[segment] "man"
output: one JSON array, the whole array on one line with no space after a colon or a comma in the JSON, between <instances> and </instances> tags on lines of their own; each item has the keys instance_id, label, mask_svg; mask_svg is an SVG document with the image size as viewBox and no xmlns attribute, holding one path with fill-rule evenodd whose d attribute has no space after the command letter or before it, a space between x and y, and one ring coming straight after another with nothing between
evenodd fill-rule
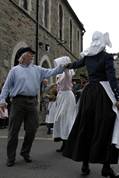
<instances>
[{"instance_id":1,"label":"man","mask_svg":"<svg viewBox=\"0 0 119 178\"><path fill-rule=\"evenodd\" d=\"M33 65L32 62L33 54L36 54L35 53L30 47L26 47L24 48L20 48L17 53L19 64L12 68L9 73L6 80L1 92L0 99L0 113L2 113L7 105L5 100L7 97L9 93L12 100L10 115L8 134L7 154L8 158L7 162L7 166L12 166L16 163L15 162L16 151L18 143L18 135L22 122L24 122L24 126L25 132L24 141L21 150L20 154L24 159L27 162L31 162L30 153L31 148L35 135L36 131L38 127L38 121L37 100L37 96L40 89L40 85L42 80L51 76L56 75L63 72L64 68L63 66L60 66L53 69L46 69L39 66Z\"/></svg>"}]
</instances>

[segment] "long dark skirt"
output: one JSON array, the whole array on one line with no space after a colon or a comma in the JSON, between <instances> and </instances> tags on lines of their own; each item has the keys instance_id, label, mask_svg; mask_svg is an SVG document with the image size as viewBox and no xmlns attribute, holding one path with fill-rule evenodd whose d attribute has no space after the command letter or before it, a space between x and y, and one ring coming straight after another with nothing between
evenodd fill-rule
<instances>
[{"instance_id":1,"label":"long dark skirt","mask_svg":"<svg viewBox=\"0 0 119 178\"><path fill-rule=\"evenodd\" d=\"M101 163L110 162L110 164L116 164L118 160L118 150L111 143L115 119L116 114L113 112L112 107L112 103L110 99L104 89L101 85L100 83L89 83L85 88L82 93L80 101L79 110L74 124L63 152L63 155L76 161L88 161L91 163Z\"/></svg>"}]
</instances>

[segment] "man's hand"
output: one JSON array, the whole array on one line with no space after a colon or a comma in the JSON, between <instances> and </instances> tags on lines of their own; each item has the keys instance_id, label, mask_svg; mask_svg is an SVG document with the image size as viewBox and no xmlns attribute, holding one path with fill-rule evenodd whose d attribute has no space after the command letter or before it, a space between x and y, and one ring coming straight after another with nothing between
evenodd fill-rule
<instances>
[{"instance_id":1,"label":"man's hand","mask_svg":"<svg viewBox=\"0 0 119 178\"><path fill-rule=\"evenodd\" d=\"M0 113L3 114L7 106L7 104L5 102L4 104L0 104Z\"/></svg>"},{"instance_id":2,"label":"man's hand","mask_svg":"<svg viewBox=\"0 0 119 178\"><path fill-rule=\"evenodd\" d=\"M1 106L3 107L0 106L0 113L2 116L5 110L5 107Z\"/></svg>"}]
</instances>

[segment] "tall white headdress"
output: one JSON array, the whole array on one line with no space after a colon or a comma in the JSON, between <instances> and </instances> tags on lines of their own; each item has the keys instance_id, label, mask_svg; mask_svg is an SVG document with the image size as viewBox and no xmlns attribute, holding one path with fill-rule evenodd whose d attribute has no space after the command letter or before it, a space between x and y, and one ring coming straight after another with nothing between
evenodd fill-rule
<instances>
[{"instance_id":1,"label":"tall white headdress","mask_svg":"<svg viewBox=\"0 0 119 178\"><path fill-rule=\"evenodd\" d=\"M96 31L95 31L92 36L92 41L90 47L82 52L80 54L81 57L88 56L92 56L97 54L102 51L107 47L105 46L112 47L112 45L109 37L109 33L107 32L103 34L102 32Z\"/></svg>"}]
</instances>

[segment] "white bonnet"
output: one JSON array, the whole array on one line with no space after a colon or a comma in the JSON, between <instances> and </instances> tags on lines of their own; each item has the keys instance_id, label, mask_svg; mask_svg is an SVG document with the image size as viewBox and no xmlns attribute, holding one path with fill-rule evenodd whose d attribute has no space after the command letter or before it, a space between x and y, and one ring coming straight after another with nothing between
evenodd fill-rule
<instances>
[{"instance_id":1,"label":"white bonnet","mask_svg":"<svg viewBox=\"0 0 119 178\"><path fill-rule=\"evenodd\" d=\"M97 54L102 51L107 47L105 46L112 47L111 40L110 42L109 34L108 32L104 33L97 31L95 31L92 36L92 41L89 48L87 49L82 52L81 51L81 55L80 53L81 57L88 56L92 56Z\"/></svg>"}]
</instances>

